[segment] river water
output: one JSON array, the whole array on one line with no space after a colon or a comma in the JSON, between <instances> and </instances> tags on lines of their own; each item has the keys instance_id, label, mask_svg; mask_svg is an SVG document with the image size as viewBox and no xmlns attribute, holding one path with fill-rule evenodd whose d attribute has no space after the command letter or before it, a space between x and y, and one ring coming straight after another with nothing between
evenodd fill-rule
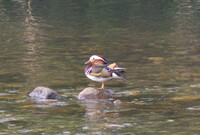
<instances>
[{"instance_id":1,"label":"river water","mask_svg":"<svg viewBox=\"0 0 200 135\"><path fill-rule=\"evenodd\" d=\"M200 129L200 55L200 0L100 0L83 1L76 0L0 0L0 112L0 134L54 134L63 135L67 134L84 135L88 134L101 135L121 134L146 135L200 135ZM130 81L117 80L113 80L106 83L106 88L111 89L122 94L116 98L122 102L119 106L109 102L98 102L96 101L85 103L78 101L76 97L80 91L87 87L100 87L100 83L92 81L86 78L84 74L85 63L92 54L99 54L105 56L109 63L116 62L119 66L127 68L126 74ZM60 100L41 100L36 101L28 98L28 94L37 86L45 86L53 89L63 96Z\"/></svg>"}]
</instances>

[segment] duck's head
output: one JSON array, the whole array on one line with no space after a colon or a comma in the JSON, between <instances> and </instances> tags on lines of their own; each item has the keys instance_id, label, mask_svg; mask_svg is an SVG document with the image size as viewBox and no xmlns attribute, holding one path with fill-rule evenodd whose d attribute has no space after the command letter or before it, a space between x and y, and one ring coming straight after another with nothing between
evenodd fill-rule
<instances>
[{"instance_id":1,"label":"duck's head","mask_svg":"<svg viewBox=\"0 0 200 135\"><path fill-rule=\"evenodd\" d=\"M92 55L89 59L85 64L92 65L100 65L107 64L107 62L105 58L103 56L99 55Z\"/></svg>"}]
</instances>

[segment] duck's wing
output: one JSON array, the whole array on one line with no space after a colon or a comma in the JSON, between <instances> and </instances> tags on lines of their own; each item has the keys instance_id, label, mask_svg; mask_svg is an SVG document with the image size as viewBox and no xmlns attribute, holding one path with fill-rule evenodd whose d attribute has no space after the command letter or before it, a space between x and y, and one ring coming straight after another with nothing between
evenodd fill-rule
<instances>
[{"instance_id":1,"label":"duck's wing","mask_svg":"<svg viewBox=\"0 0 200 135\"><path fill-rule=\"evenodd\" d=\"M123 71L127 68L118 67L114 67L112 70L109 66L105 65L99 65L97 66L93 66L92 68L92 72L91 70L90 75L97 77L108 78L106 77L120 78L126 80L128 80L126 76L124 74L125 71Z\"/></svg>"},{"instance_id":2,"label":"duck's wing","mask_svg":"<svg viewBox=\"0 0 200 135\"><path fill-rule=\"evenodd\" d=\"M99 66L94 66L93 65L92 70L90 74L91 75L97 77L102 77L103 78L110 77L111 76L111 72L108 70L107 69L107 65L97 65Z\"/></svg>"},{"instance_id":3,"label":"duck's wing","mask_svg":"<svg viewBox=\"0 0 200 135\"><path fill-rule=\"evenodd\" d=\"M104 68L108 65L99 65L97 66L93 66L91 72L92 73L97 73L97 74L101 72L103 69Z\"/></svg>"}]
</instances>

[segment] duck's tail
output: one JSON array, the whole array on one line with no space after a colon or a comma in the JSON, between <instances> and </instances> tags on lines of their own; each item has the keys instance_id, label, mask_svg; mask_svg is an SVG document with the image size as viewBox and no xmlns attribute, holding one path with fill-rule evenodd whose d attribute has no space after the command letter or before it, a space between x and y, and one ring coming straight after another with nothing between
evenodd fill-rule
<instances>
[{"instance_id":1,"label":"duck's tail","mask_svg":"<svg viewBox=\"0 0 200 135\"><path fill-rule=\"evenodd\" d=\"M117 77L118 78L128 81L128 79L125 75L125 73L124 75L125 71L121 71L119 72L114 72L114 73Z\"/></svg>"}]
</instances>

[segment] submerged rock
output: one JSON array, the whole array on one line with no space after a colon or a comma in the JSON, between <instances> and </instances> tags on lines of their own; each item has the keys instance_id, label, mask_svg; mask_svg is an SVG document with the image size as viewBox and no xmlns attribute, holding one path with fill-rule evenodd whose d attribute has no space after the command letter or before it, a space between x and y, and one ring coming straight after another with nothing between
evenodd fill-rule
<instances>
[{"instance_id":1,"label":"submerged rock","mask_svg":"<svg viewBox=\"0 0 200 135\"><path fill-rule=\"evenodd\" d=\"M79 93L78 98L79 100L90 99L104 99L110 97L113 93L114 95L114 91L107 89L98 89L90 87L85 88L83 91L82 91Z\"/></svg>"},{"instance_id":2,"label":"submerged rock","mask_svg":"<svg viewBox=\"0 0 200 135\"><path fill-rule=\"evenodd\" d=\"M49 88L45 87L38 87L34 89L29 95L31 98L36 99L55 99L59 98L59 95L53 90Z\"/></svg>"}]
</instances>

